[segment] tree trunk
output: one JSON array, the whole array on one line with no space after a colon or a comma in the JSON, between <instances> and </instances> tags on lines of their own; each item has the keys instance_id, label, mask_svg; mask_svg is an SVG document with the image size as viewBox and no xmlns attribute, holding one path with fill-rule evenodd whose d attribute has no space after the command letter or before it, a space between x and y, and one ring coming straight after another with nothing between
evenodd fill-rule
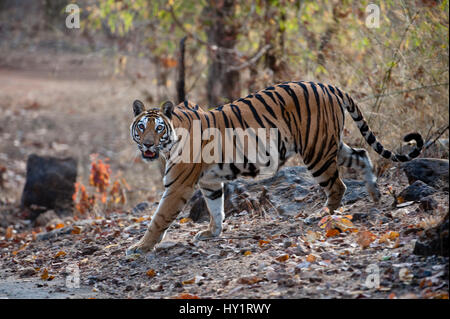
<instances>
[{"instance_id":1,"label":"tree trunk","mask_svg":"<svg viewBox=\"0 0 450 319\"><path fill-rule=\"evenodd\" d=\"M230 52L234 48L237 41L238 30L237 26L233 24L233 17L235 9L235 0L211 0L205 14L209 27L207 31L209 49L209 56L211 63L209 70L207 86L207 97L210 106L216 106L227 102L232 101L240 96L239 80L240 76L239 71L227 71L227 66L237 64L235 55ZM210 48L218 48L216 51Z\"/></svg>"}]
</instances>

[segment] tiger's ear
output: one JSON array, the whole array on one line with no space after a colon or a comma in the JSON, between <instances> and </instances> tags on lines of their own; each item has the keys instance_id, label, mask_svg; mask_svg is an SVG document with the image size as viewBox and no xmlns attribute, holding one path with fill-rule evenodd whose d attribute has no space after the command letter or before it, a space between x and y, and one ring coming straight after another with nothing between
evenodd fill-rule
<instances>
[{"instance_id":1,"label":"tiger's ear","mask_svg":"<svg viewBox=\"0 0 450 319\"><path fill-rule=\"evenodd\" d=\"M161 110L164 115L170 119L172 118L172 112L174 108L174 104L170 101L165 101L161 107Z\"/></svg>"},{"instance_id":2,"label":"tiger's ear","mask_svg":"<svg viewBox=\"0 0 450 319\"><path fill-rule=\"evenodd\" d=\"M144 112L145 108L144 109L144 104L139 100L135 100L133 103L133 111L135 116L137 116L143 112Z\"/></svg>"}]
</instances>

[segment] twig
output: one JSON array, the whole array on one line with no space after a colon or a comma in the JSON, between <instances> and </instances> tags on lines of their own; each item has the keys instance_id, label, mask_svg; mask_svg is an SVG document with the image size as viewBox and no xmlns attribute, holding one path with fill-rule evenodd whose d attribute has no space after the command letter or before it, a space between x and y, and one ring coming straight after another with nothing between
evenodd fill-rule
<instances>
[{"instance_id":1,"label":"twig","mask_svg":"<svg viewBox=\"0 0 450 319\"><path fill-rule=\"evenodd\" d=\"M234 66L230 66L227 68L227 72L236 71L243 69L251 65L252 65L258 61L264 53L268 51L271 47L271 45L269 44L267 44L258 51L253 57L249 59L245 62L239 65Z\"/></svg>"},{"instance_id":2,"label":"twig","mask_svg":"<svg viewBox=\"0 0 450 319\"><path fill-rule=\"evenodd\" d=\"M185 28L183 24L176 15L172 6L169 6L169 12L176 25L184 32L190 37L199 43L205 46L210 50L214 52L219 51L234 55L238 57L242 58L242 54L238 51L234 49L227 48L209 44L209 43L203 40L195 34L189 31ZM264 53L271 48L271 45L267 44L259 50L249 59L245 62L239 65L235 66L228 66L227 72L233 71L237 71L245 68L257 62ZM228 60L219 61L224 64L229 64Z\"/></svg>"},{"instance_id":3,"label":"twig","mask_svg":"<svg viewBox=\"0 0 450 319\"><path fill-rule=\"evenodd\" d=\"M449 129L449 125L447 125L437 136L434 140L426 142L424 148L427 149L432 145L443 135L445 131Z\"/></svg>"},{"instance_id":4,"label":"twig","mask_svg":"<svg viewBox=\"0 0 450 319\"><path fill-rule=\"evenodd\" d=\"M405 29L402 36L397 48L394 52L392 59L393 60L387 71L385 73L381 87L381 94L377 95L377 97L373 108L375 111L375 113L378 113L381 106L381 99L383 96L385 90L387 89L388 83L391 77L391 72L394 66L398 63L397 58L399 54L401 46L403 43L405 39L409 29L418 15L419 11L417 11L412 19ZM371 121L371 117L368 118L368 122L370 125Z\"/></svg>"}]
</instances>

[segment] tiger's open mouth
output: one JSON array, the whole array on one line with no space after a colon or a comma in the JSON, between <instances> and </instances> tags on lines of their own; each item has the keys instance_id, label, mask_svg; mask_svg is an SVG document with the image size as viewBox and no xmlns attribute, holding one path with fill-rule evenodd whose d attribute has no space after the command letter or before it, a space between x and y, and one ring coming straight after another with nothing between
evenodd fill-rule
<instances>
[{"instance_id":1,"label":"tiger's open mouth","mask_svg":"<svg viewBox=\"0 0 450 319\"><path fill-rule=\"evenodd\" d=\"M142 157L147 160L152 160L157 159L159 155L158 154L157 152L153 152L149 150L145 150L147 151L142 152Z\"/></svg>"}]
</instances>

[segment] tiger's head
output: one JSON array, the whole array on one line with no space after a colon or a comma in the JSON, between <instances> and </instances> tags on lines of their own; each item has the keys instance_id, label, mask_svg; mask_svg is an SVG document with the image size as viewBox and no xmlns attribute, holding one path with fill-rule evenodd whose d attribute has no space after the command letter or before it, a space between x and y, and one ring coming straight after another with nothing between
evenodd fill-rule
<instances>
[{"instance_id":1,"label":"tiger's head","mask_svg":"<svg viewBox=\"0 0 450 319\"><path fill-rule=\"evenodd\" d=\"M135 100L133 104L133 110L135 118L130 127L131 138L137 143L138 148L141 152L142 158L147 161L151 161L157 159L160 153L164 155L169 152L177 137L174 131L171 119L174 106L172 102L168 101L164 103L160 109L156 108L145 110L144 104L140 100Z\"/></svg>"}]
</instances>

